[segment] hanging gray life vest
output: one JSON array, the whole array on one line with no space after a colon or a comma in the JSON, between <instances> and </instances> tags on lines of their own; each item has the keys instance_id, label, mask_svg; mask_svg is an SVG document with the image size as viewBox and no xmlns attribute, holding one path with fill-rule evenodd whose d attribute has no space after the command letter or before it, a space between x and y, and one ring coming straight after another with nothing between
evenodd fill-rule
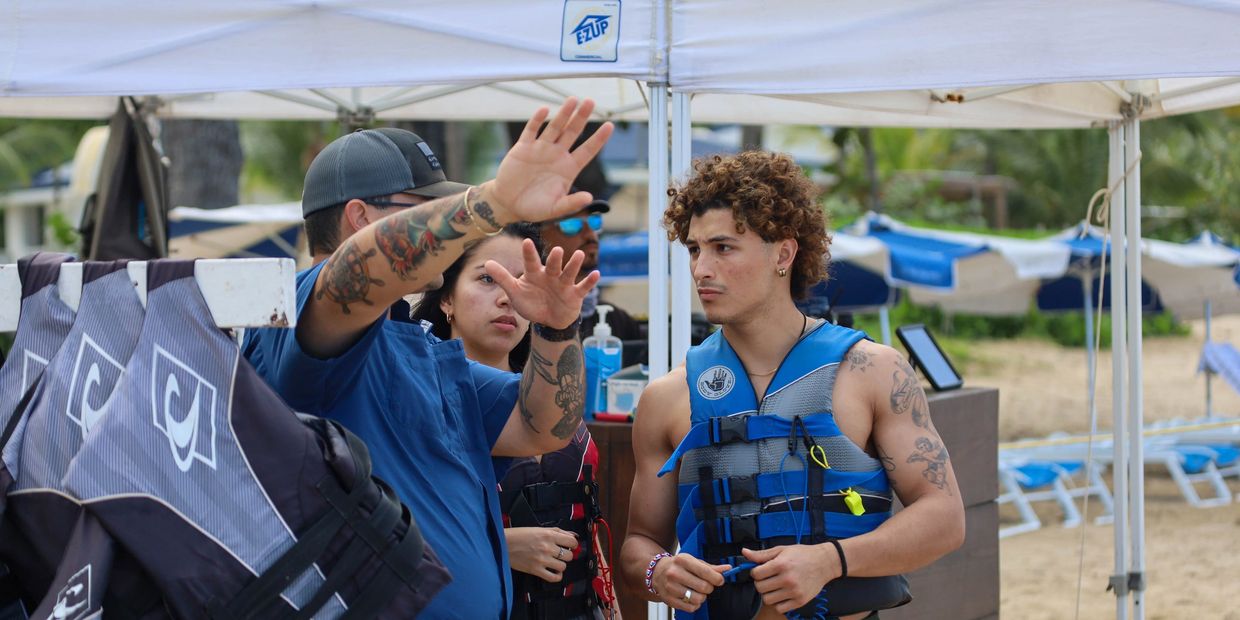
<instances>
[{"instance_id":1,"label":"hanging gray life vest","mask_svg":"<svg viewBox=\"0 0 1240 620\"><path fill-rule=\"evenodd\" d=\"M696 613L677 611L677 619L726 620L754 617L761 604L741 548L760 549L789 544L818 544L871 532L891 516L892 495L884 467L841 433L834 419L832 400L837 368L849 349L864 337L864 333L825 323L800 339L781 363L760 404L745 369L720 330L689 352L686 360L692 427L658 475L672 472L679 461L678 495L681 507L675 527L682 551L712 564L732 564L724 585L714 590ZM794 618L827 618L899 606L911 600L904 576L873 578L848 577L831 581L811 603L787 615Z\"/></svg>"},{"instance_id":2,"label":"hanging gray life vest","mask_svg":"<svg viewBox=\"0 0 1240 620\"><path fill-rule=\"evenodd\" d=\"M4 459L16 480L9 490L6 517L14 528L0 543L0 554L20 579L23 598L32 605L45 598L77 530L99 526L82 517L82 506L63 489L62 478L87 435L106 410L106 403L119 381L140 334L144 311L126 270L127 261L84 263L81 302L72 327L60 348L50 360L34 400L20 415L13 437L4 450ZM166 617L154 586L129 555L108 553L110 580L95 574L86 597L61 609L78 604L83 612L104 607L110 618ZM99 560L89 564L101 568Z\"/></svg>"},{"instance_id":3,"label":"hanging gray life vest","mask_svg":"<svg viewBox=\"0 0 1240 620\"><path fill-rule=\"evenodd\" d=\"M385 484L370 476L369 456L363 444L335 422L293 414L240 357L238 345L216 327L194 279L192 262L158 261L148 263L148 305L143 330L120 384L65 474L63 485L106 529L117 546L131 554L155 583L175 618L337 618L413 617L451 578L422 539L408 511ZM54 582L51 592L73 585Z\"/></svg>"},{"instance_id":4,"label":"hanging gray life vest","mask_svg":"<svg viewBox=\"0 0 1240 620\"><path fill-rule=\"evenodd\" d=\"M12 427L18 405L41 376L45 367L58 350L72 325L75 314L60 298L58 284L60 265L73 260L69 254L37 253L19 260L18 269L22 287L21 309L13 344L0 370L0 430L0 449L6 444L9 437L14 431ZM0 466L0 509L3 513L2 492L12 480L7 471Z\"/></svg>"},{"instance_id":5,"label":"hanging gray life vest","mask_svg":"<svg viewBox=\"0 0 1240 620\"><path fill-rule=\"evenodd\" d=\"M17 414L28 407L49 360L55 355L73 322L74 313L60 298L58 285L60 266L74 259L69 254L37 253L18 260L18 272L22 287L19 319L13 343L0 370L0 451L7 444L21 418ZM16 577L4 563L0 561L0 619L9 615L20 618L25 616L19 597L22 590ZM14 480L6 464L0 458L0 517L7 507L5 495ZM13 537L10 524L0 520L0 543ZM23 554L31 552L14 541L10 546Z\"/></svg>"}]
</instances>

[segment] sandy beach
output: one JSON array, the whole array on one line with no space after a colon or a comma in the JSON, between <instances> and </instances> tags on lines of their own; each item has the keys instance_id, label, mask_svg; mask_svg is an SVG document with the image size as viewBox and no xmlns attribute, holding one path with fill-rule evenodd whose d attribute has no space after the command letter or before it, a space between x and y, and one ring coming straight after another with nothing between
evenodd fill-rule
<instances>
[{"instance_id":1,"label":"sandy beach","mask_svg":"<svg viewBox=\"0 0 1240 620\"><path fill-rule=\"evenodd\" d=\"M1181 497L1164 470L1146 468L1147 619L1207 618L1240 620L1240 604L1231 595L1240 577L1240 503L1205 509L1191 508ZM1083 349L1067 349L1046 341L1020 340L975 343L974 358L964 369L967 384L1000 388L1000 441L1044 436L1057 431L1080 433L1089 429L1086 389L1086 356ZM1062 529L1058 509L1048 503L1038 507L1044 528L1001 541L1001 616L1006 619L1059 619L1076 617L1082 529ZM1189 338L1145 338L1144 374L1145 420L1196 419L1205 414L1205 380L1196 370L1204 335L1204 323L1195 321ZM1084 557L1079 618L1114 618L1115 597L1105 589L1114 562L1112 526L1091 524L1084 528ZM1111 355L1105 349L1099 357L1098 390L1099 429L1110 433ZM1240 397L1220 380L1214 380L1214 414L1240 417ZM1240 317L1222 317L1214 320L1213 338L1240 344ZM1014 512L1005 507L1001 512L1007 523L1014 519ZM1240 480L1229 480L1233 493L1240 493ZM1098 514L1098 505L1091 503L1091 513Z\"/></svg>"}]
</instances>

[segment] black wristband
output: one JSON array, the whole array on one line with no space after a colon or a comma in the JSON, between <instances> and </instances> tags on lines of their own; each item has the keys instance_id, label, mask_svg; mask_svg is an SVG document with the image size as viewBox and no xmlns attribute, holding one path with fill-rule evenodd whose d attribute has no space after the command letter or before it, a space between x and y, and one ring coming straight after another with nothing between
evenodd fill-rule
<instances>
[{"instance_id":1,"label":"black wristband","mask_svg":"<svg viewBox=\"0 0 1240 620\"><path fill-rule=\"evenodd\" d=\"M848 576L847 563L845 555L841 545L838 540L834 539L827 539L836 549L839 557L841 569L841 573L839 578L844 578Z\"/></svg>"},{"instance_id":2,"label":"black wristband","mask_svg":"<svg viewBox=\"0 0 1240 620\"><path fill-rule=\"evenodd\" d=\"M536 335L549 342L564 342L578 338L581 322L579 317L567 327L560 329L553 328L537 323L533 323L533 330Z\"/></svg>"}]
</instances>

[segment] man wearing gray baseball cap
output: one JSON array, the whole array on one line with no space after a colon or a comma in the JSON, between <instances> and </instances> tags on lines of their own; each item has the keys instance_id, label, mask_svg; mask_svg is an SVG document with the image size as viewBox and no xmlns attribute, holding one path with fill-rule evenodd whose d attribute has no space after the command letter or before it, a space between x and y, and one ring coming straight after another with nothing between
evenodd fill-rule
<instances>
[{"instance_id":1,"label":"man wearing gray baseball cap","mask_svg":"<svg viewBox=\"0 0 1240 620\"><path fill-rule=\"evenodd\" d=\"M586 192L569 193L570 182L601 149L613 129L607 122L576 149L571 148L593 110L593 101L569 98L540 133L549 111L539 109L501 163L495 179L473 188L447 181L435 155L414 133L381 128L348 134L329 145L308 168L302 210L315 266L298 275L296 330L259 330L246 341L246 357L291 406L297 410L338 420L368 443L376 474L389 483L412 512L423 533L454 577L423 612L425 617L504 618L510 613L511 587L492 457L535 456L563 448L582 421L584 373L577 323L583 299L599 279L596 271L577 281L584 253L553 250L542 264L531 241L524 244L524 272L518 278L494 261L486 263L484 276L505 291L514 310L534 323L530 358L521 375L501 372L466 360L459 341L440 342L417 325L386 319L387 308L403 296L436 286L442 273L471 243L495 235L509 222L554 220L582 210L593 198Z\"/></svg>"}]
</instances>

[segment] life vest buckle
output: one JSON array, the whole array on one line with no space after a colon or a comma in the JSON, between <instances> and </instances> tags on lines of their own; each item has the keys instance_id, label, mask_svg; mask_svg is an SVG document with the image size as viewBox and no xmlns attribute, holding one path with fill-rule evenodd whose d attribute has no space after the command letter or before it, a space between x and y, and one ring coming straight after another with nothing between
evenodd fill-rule
<instances>
[{"instance_id":1,"label":"life vest buckle","mask_svg":"<svg viewBox=\"0 0 1240 620\"><path fill-rule=\"evenodd\" d=\"M737 441L748 442L748 420L751 415L740 415L738 416L723 416L711 418L713 436L711 443L715 445L737 442Z\"/></svg>"}]
</instances>

